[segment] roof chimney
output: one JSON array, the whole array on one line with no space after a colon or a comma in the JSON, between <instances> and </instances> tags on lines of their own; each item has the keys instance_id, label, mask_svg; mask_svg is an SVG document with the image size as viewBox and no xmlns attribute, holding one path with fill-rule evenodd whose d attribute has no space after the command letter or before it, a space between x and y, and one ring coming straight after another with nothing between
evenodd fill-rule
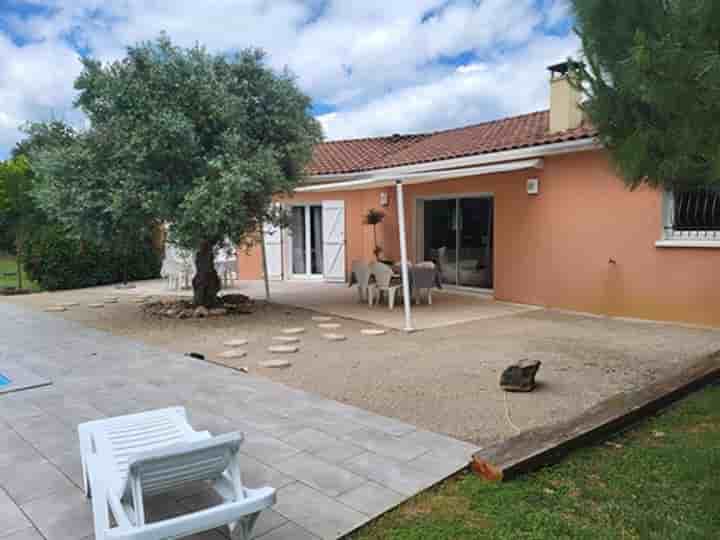
<instances>
[{"instance_id":1,"label":"roof chimney","mask_svg":"<svg viewBox=\"0 0 720 540\"><path fill-rule=\"evenodd\" d=\"M547 67L551 74L550 87L550 114L549 129L551 133L559 132L579 127L582 123L583 115L579 106L581 94L571 83L572 70L580 66L578 62L570 60Z\"/></svg>"}]
</instances>

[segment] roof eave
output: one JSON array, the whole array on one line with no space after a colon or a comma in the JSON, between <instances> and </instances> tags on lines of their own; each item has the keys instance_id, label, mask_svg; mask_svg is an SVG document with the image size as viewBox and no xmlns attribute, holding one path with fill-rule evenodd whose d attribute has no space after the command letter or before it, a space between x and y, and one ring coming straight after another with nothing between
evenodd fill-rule
<instances>
[{"instance_id":1,"label":"roof eave","mask_svg":"<svg viewBox=\"0 0 720 540\"><path fill-rule=\"evenodd\" d=\"M337 181L361 180L371 178L377 175L397 174L399 175L411 173L439 171L509 161L535 158L601 149L601 145L594 135L566 141L532 146L469 156L424 162L415 164L348 173L310 175L306 176L305 183L325 183Z\"/></svg>"}]
</instances>

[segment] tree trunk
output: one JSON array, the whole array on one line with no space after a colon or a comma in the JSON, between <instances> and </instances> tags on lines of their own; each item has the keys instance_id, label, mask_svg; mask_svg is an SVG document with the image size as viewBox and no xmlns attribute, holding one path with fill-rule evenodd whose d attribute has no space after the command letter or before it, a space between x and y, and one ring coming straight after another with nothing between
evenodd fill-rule
<instances>
[{"instance_id":1,"label":"tree trunk","mask_svg":"<svg viewBox=\"0 0 720 540\"><path fill-rule=\"evenodd\" d=\"M260 238L262 258L263 271L265 291L266 293L266 301L270 302L270 291L268 270L266 245L265 241L264 228L261 232Z\"/></svg>"},{"instance_id":2,"label":"tree trunk","mask_svg":"<svg viewBox=\"0 0 720 540\"><path fill-rule=\"evenodd\" d=\"M201 245L195 257L196 273L192 281L194 298L194 303L199 306L210 308L217 306L219 303L218 293L221 288L221 282L214 265L214 258L213 247L210 242L204 241Z\"/></svg>"},{"instance_id":3,"label":"tree trunk","mask_svg":"<svg viewBox=\"0 0 720 540\"><path fill-rule=\"evenodd\" d=\"M17 288L22 290L23 286L22 275L22 271L23 243L20 234L16 234L16 261L17 283Z\"/></svg>"},{"instance_id":4,"label":"tree trunk","mask_svg":"<svg viewBox=\"0 0 720 540\"><path fill-rule=\"evenodd\" d=\"M124 250L122 277L122 285L127 287L128 283L128 272L130 244L129 239L129 235L126 235L124 239L124 247L123 252Z\"/></svg>"}]
</instances>

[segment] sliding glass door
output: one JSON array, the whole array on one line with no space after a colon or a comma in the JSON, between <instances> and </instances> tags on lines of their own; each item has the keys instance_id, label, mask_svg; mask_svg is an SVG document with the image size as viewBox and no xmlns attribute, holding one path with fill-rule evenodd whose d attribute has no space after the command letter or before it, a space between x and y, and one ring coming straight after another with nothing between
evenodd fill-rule
<instances>
[{"instance_id":1,"label":"sliding glass door","mask_svg":"<svg viewBox=\"0 0 720 540\"><path fill-rule=\"evenodd\" d=\"M425 200L423 204L424 225L424 257L437 263L441 272L441 278L444 283L468 287L489 288L493 287L492 264L492 249L493 199L489 197L462 197L460 198L442 198Z\"/></svg>"},{"instance_id":2,"label":"sliding glass door","mask_svg":"<svg viewBox=\"0 0 720 540\"><path fill-rule=\"evenodd\" d=\"M291 274L297 277L321 276L323 272L323 241L322 218L322 205L307 205L291 207L290 225L291 235Z\"/></svg>"}]
</instances>

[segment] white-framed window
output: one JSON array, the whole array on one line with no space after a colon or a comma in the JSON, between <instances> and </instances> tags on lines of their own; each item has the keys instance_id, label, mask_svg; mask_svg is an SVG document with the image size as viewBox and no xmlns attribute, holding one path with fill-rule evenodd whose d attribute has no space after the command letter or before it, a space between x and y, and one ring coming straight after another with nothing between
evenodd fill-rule
<instances>
[{"instance_id":1,"label":"white-framed window","mask_svg":"<svg viewBox=\"0 0 720 540\"><path fill-rule=\"evenodd\" d=\"M697 189L693 190L683 190L665 191L663 209L663 230L661 240L655 244L659 247L701 247L720 248L720 190L708 189Z\"/></svg>"}]
</instances>

